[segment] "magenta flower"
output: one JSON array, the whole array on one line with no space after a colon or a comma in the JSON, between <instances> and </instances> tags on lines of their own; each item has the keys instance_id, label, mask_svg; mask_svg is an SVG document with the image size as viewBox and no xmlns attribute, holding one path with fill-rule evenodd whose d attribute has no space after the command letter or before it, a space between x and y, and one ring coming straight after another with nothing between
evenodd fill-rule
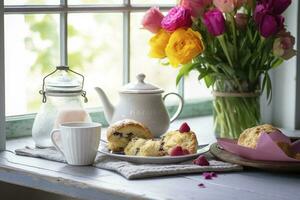
<instances>
[{"instance_id":1,"label":"magenta flower","mask_svg":"<svg viewBox=\"0 0 300 200\"><path fill-rule=\"evenodd\" d=\"M271 36L275 34L276 33L278 29L277 28L278 25L276 19L271 15L265 15L262 19L260 24L259 29L261 35L266 38Z\"/></svg>"},{"instance_id":2,"label":"magenta flower","mask_svg":"<svg viewBox=\"0 0 300 200\"><path fill-rule=\"evenodd\" d=\"M150 8L145 14L142 20L142 24L143 28L147 29L148 30L153 33L157 33L161 28L161 22L164 17L162 13L160 12L159 8L153 7L154 8Z\"/></svg>"},{"instance_id":3,"label":"magenta flower","mask_svg":"<svg viewBox=\"0 0 300 200\"><path fill-rule=\"evenodd\" d=\"M263 17L268 13L268 9L267 9L266 5L262 4L258 4L255 8L254 15L254 19L256 23L256 24L260 24Z\"/></svg>"},{"instance_id":4,"label":"magenta flower","mask_svg":"<svg viewBox=\"0 0 300 200\"><path fill-rule=\"evenodd\" d=\"M291 3L291 0L274 0L272 1L273 3L273 10L274 14L280 15L281 14L288 8Z\"/></svg>"},{"instance_id":5,"label":"magenta flower","mask_svg":"<svg viewBox=\"0 0 300 200\"><path fill-rule=\"evenodd\" d=\"M279 15L283 13L289 6L291 4L291 0L262 0L261 3L268 7L268 8L271 12L272 14Z\"/></svg>"},{"instance_id":6,"label":"magenta flower","mask_svg":"<svg viewBox=\"0 0 300 200\"><path fill-rule=\"evenodd\" d=\"M280 30L283 28L284 18L283 16L272 13L272 9L270 8L270 4L264 2L268 1L266 0L261 4L258 4L255 9L254 14L254 19L256 23L259 27L260 34L264 37L269 37L275 34Z\"/></svg>"},{"instance_id":7,"label":"magenta flower","mask_svg":"<svg viewBox=\"0 0 300 200\"><path fill-rule=\"evenodd\" d=\"M194 17L198 17L202 16L205 10L208 6L212 4L212 0L181 0L180 3L181 7L182 5L183 7L191 10L191 15Z\"/></svg>"},{"instance_id":8,"label":"magenta flower","mask_svg":"<svg viewBox=\"0 0 300 200\"><path fill-rule=\"evenodd\" d=\"M163 28L168 31L172 32L179 28L184 27L190 27L192 23L191 16L191 10L183 7L181 6L177 6L173 8L168 12L167 16L164 17L161 23L162 28Z\"/></svg>"},{"instance_id":9,"label":"magenta flower","mask_svg":"<svg viewBox=\"0 0 300 200\"><path fill-rule=\"evenodd\" d=\"M203 18L203 22L207 28L208 32L212 34L213 36L217 36L222 35L225 31L225 20L223 15L221 11L217 9L213 9L205 13Z\"/></svg>"}]
</instances>

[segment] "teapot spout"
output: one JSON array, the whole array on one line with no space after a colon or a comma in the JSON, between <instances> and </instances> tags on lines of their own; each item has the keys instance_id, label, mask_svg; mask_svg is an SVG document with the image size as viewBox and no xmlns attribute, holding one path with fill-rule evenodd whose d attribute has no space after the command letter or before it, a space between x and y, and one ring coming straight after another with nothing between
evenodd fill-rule
<instances>
[{"instance_id":1,"label":"teapot spout","mask_svg":"<svg viewBox=\"0 0 300 200\"><path fill-rule=\"evenodd\" d=\"M114 111L114 109L113 105L112 105L104 91L100 88L99 87L95 87L95 89L99 96L102 102L104 110L104 114L106 119L108 123L111 123L112 118Z\"/></svg>"}]
</instances>

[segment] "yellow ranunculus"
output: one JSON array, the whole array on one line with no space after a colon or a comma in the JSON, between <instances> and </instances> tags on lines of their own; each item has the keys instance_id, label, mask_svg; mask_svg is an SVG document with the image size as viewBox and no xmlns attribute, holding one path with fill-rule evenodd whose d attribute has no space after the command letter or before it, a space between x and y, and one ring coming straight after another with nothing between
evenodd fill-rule
<instances>
[{"instance_id":1,"label":"yellow ranunculus","mask_svg":"<svg viewBox=\"0 0 300 200\"><path fill-rule=\"evenodd\" d=\"M202 41L202 38L199 32L194 31L190 28L186 30L182 28L180 28L173 32L170 38L165 51L168 58L172 66L177 67L180 65L178 64L184 64L188 63L195 57L204 51L204 45Z\"/></svg>"},{"instance_id":2,"label":"yellow ranunculus","mask_svg":"<svg viewBox=\"0 0 300 200\"><path fill-rule=\"evenodd\" d=\"M163 29L162 29L150 39L149 44L151 48L150 49L149 56L153 58L165 58L166 56L165 49L168 43L170 37L170 33L167 32Z\"/></svg>"}]
</instances>

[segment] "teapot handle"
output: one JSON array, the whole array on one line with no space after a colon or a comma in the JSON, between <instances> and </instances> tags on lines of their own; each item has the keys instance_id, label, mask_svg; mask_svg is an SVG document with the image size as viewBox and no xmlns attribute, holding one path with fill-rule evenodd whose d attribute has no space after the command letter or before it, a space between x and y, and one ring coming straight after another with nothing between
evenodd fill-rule
<instances>
[{"instance_id":1,"label":"teapot handle","mask_svg":"<svg viewBox=\"0 0 300 200\"><path fill-rule=\"evenodd\" d=\"M184 101L183 99L179 94L171 92L172 93L168 93L163 96L163 100L166 101L164 100L168 97L166 96L173 95L174 95L178 97L180 101L177 110L173 116L171 117L170 122L173 122L176 118L177 120L177 118L180 114L183 108Z\"/></svg>"}]
</instances>

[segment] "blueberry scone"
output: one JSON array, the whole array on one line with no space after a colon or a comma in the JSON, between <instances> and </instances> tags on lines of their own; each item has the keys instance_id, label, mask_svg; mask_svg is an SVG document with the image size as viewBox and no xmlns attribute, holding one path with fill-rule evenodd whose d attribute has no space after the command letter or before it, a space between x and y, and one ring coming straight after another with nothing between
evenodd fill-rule
<instances>
[{"instance_id":1,"label":"blueberry scone","mask_svg":"<svg viewBox=\"0 0 300 200\"><path fill-rule=\"evenodd\" d=\"M113 151L116 152L124 151L125 148L132 138L136 137L141 138L147 139L151 139L154 137L153 136L149 129L142 124L136 121L132 120L123 120L115 123L108 128L107 131L108 148Z\"/></svg>"},{"instance_id":2,"label":"blueberry scone","mask_svg":"<svg viewBox=\"0 0 300 200\"><path fill-rule=\"evenodd\" d=\"M163 142L159 139L149 139L137 138L133 138L128 144L123 152L127 155L146 156L164 156L166 153L163 148Z\"/></svg>"},{"instance_id":3,"label":"blueberry scone","mask_svg":"<svg viewBox=\"0 0 300 200\"><path fill-rule=\"evenodd\" d=\"M242 133L239 137L238 141L238 145L240 145L246 147L255 149L258 141L262 133L268 133L266 134L272 133L276 131L281 132L280 130L273 126L269 124L263 124L265 125L261 125L246 129Z\"/></svg>"},{"instance_id":4,"label":"blueberry scone","mask_svg":"<svg viewBox=\"0 0 300 200\"><path fill-rule=\"evenodd\" d=\"M166 152L171 156L179 154L178 149L182 148L182 154L193 154L197 152L198 143L197 140L195 133L191 131L189 126L185 123L183 124L182 124L179 130L167 132L162 138L162 142L164 143L163 147Z\"/></svg>"}]
</instances>

